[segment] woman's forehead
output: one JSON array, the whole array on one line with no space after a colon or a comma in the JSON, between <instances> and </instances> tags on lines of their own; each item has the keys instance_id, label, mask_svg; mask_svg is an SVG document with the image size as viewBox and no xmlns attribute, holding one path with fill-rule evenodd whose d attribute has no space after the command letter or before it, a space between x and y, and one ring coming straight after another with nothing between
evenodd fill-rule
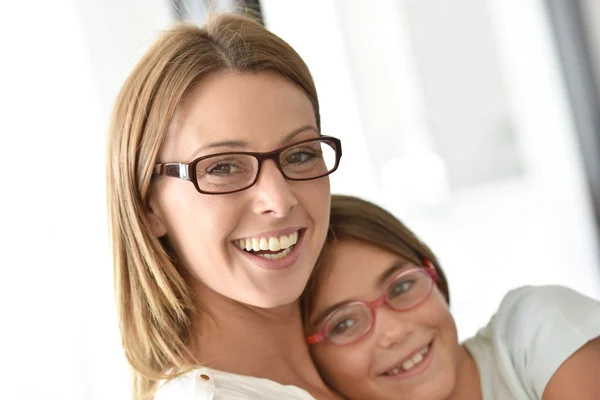
<instances>
[{"instance_id":1,"label":"woman's forehead","mask_svg":"<svg viewBox=\"0 0 600 400\"><path fill-rule=\"evenodd\" d=\"M264 72L254 74L222 73L210 75L199 82L180 105L173 118L165 144L165 150L180 158L191 156L191 152L215 142L231 142L246 143L252 148L242 149L240 145L238 151L266 151L277 145L282 137L294 131L307 126L313 127L312 132L301 132L299 140L317 135L316 119L313 107L308 97L300 88L274 73ZM237 150L228 148L219 149L206 149L206 153Z\"/></svg>"}]
</instances>

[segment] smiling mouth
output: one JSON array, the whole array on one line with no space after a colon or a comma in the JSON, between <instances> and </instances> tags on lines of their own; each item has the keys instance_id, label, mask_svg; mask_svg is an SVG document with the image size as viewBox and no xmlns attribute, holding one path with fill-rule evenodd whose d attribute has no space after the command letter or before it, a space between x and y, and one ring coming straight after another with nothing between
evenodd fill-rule
<instances>
[{"instance_id":1,"label":"smiling mouth","mask_svg":"<svg viewBox=\"0 0 600 400\"><path fill-rule=\"evenodd\" d=\"M255 237L239 239L233 241L233 244L245 251L253 255L262 257L271 260L277 260L282 259L289 255L298 241L300 231L295 231L288 235L284 235L276 237Z\"/></svg>"},{"instance_id":2,"label":"smiling mouth","mask_svg":"<svg viewBox=\"0 0 600 400\"><path fill-rule=\"evenodd\" d=\"M430 343L418 351L412 356L408 358L403 361L398 365L393 368L382 374L384 376L395 376L408 371L421 364L426 358L431 348L431 343Z\"/></svg>"}]
</instances>

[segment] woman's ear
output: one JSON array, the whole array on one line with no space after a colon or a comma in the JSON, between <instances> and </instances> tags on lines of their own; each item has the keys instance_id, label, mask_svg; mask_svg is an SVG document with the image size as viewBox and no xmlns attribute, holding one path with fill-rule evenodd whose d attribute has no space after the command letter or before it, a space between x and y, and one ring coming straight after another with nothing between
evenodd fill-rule
<instances>
[{"instance_id":1,"label":"woman's ear","mask_svg":"<svg viewBox=\"0 0 600 400\"><path fill-rule=\"evenodd\" d=\"M148 197L146 204L146 215L148 219L153 234L159 238L165 236L167 233L167 229L162 212L160 205L155 195L151 192Z\"/></svg>"}]
</instances>

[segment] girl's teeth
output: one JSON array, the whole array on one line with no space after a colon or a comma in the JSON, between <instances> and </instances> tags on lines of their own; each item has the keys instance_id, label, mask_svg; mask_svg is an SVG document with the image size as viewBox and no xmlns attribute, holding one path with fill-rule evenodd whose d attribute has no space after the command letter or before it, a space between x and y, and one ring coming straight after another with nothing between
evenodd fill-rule
<instances>
[{"instance_id":1,"label":"girl's teeth","mask_svg":"<svg viewBox=\"0 0 600 400\"><path fill-rule=\"evenodd\" d=\"M409 370L415 366L415 362L412 361L412 360L408 360L402 363L402 368L405 370Z\"/></svg>"},{"instance_id":2,"label":"girl's teeth","mask_svg":"<svg viewBox=\"0 0 600 400\"><path fill-rule=\"evenodd\" d=\"M424 358L422 354L421 353L417 353L412 359L412 360L414 363L415 364L419 364L423 359Z\"/></svg>"},{"instance_id":3,"label":"girl's teeth","mask_svg":"<svg viewBox=\"0 0 600 400\"><path fill-rule=\"evenodd\" d=\"M399 374L401 372L407 371L411 369L415 366L419 364L424 360L424 357L429 351L430 348L429 345L424 348L418 352L411 358L407 360L402 363L402 367L398 367L393 369L386 374L390 376Z\"/></svg>"}]
</instances>

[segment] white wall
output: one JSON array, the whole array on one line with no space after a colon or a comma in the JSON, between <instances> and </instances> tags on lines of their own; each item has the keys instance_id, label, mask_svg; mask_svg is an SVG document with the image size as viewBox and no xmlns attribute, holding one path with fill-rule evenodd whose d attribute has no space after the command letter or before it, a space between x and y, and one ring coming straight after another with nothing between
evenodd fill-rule
<instances>
[{"instance_id":1,"label":"white wall","mask_svg":"<svg viewBox=\"0 0 600 400\"><path fill-rule=\"evenodd\" d=\"M0 354L1 398L6 399L128 399L129 378L120 346L113 305L112 270L107 238L104 181L105 137L108 125L108 117L117 89L143 47L170 18L166 1L57 1L0 2L0 35L2 54L0 69L0 117L3 143L0 148L4 170L0 201L2 276L0 280L0 303L3 324L0 336Z\"/></svg>"},{"instance_id":2,"label":"white wall","mask_svg":"<svg viewBox=\"0 0 600 400\"><path fill-rule=\"evenodd\" d=\"M403 5L414 61L417 66L419 82L427 109L428 121L439 151L447 163L451 186L457 188L473 187L490 181L521 175L523 167L515 143L515 124L510 109L497 50L490 23L490 17L486 2L479 0L461 0L450 2L443 0L405 0L397 2Z\"/></svg>"},{"instance_id":3,"label":"white wall","mask_svg":"<svg viewBox=\"0 0 600 400\"><path fill-rule=\"evenodd\" d=\"M363 119L359 107L346 52L345 39L338 23L336 3L331 1L309 0L298 2L288 2L277 0L262 0L261 5L267 27L285 39L303 58L308 65L315 81L319 95L322 119L322 133L343 139L343 163L345 171L356 179L346 181L336 173L331 176L333 186L350 193L361 193L368 198L376 199L379 195L379 188L372 158L376 155L369 151L369 142L363 133Z\"/></svg>"},{"instance_id":4,"label":"white wall","mask_svg":"<svg viewBox=\"0 0 600 400\"><path fill-rule=\"evenodd\" d=\"M433 0L374 0L367 7L359 0L326 0L291 4L272 0L262 1L268 27L298 48L316 77L328 133L336 129L346 150L339 170L331 177L334 192L364 196L388 208L410 225L438 254L449 276L455 314L461 337L467 337L488 321L506 292L519 285L554 283L567 285L600 300L600 275L595 232L574 129L542 0L461 0L451 3ZM377 183L373 192L361 186L365 181Z\"/></svg>"}]
</instances>

